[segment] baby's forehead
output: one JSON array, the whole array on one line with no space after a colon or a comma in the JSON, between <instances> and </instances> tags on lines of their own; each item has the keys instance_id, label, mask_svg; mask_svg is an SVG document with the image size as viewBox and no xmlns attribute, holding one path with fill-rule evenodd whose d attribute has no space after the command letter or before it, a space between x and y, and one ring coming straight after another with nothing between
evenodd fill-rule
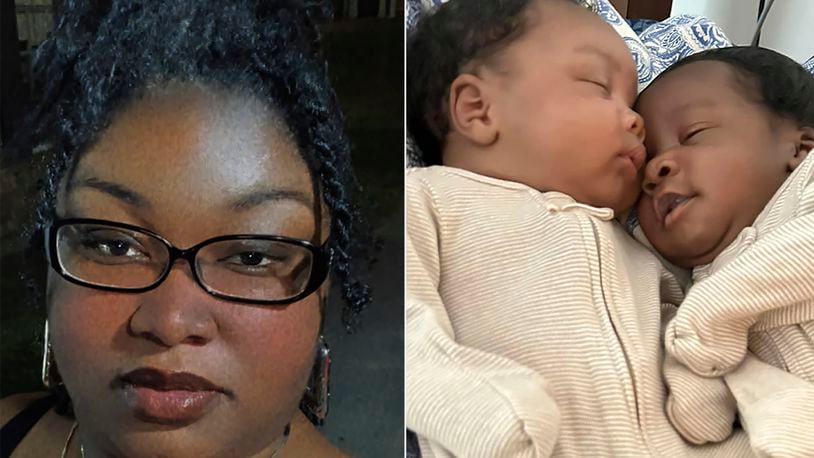
<instances>
[{"instance_id":1,"label":"baby's forehead","mask_svg":"<svg viewBox=\"0 0 814 458\"><path fill-rule=\"evenodd\" d=\"M576 57L587 52L605 56L616 65L633 65L633 56L621 35L598 15L587 9L568 0L554 1L543 1L541 6L533 7L529 12L521 40L532 42L534 47L542 53L557 54L562 58Z\"/></svg>"},{"instance_id":2,"label":"baby's forehead","mask_svg":"<svg viewBox=\"0 0 814 458\"><path fill-rule=\"evenodd\" d=\"M716 60L701 60L683 64L680 63L672 69L667 69L648 86L647 91L652 87L658 87L668 82L674 84L679 82L683 84L697 84L701 85L718 84L732 84L737 75L735 69L728 63Z\"/></svg>"},{"instance_id":3,"label":"baby's forehead","mask_svg":"<svg viewBox=\"0 0 814 458\"><path fill-rule=\"evenodd\" d=\"M718 61L698 61L667 71L656 79L642 92L637 100L636 109L647 115L653 112L671 112L680 109L712 108L717 105L723 105L748 101L754 102L758 89L755 83L739 74L729 64ZM657 111L652 108L662 108Z\"/></svg>"}]
</instances>

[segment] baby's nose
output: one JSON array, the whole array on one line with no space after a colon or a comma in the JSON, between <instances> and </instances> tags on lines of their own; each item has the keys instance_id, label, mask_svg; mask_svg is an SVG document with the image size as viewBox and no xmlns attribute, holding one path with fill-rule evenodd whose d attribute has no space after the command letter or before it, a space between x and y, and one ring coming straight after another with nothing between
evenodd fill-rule
<instances>
[{"instance_id":1,"label":"baby's nose","mask_svg":"<svg viewBox=\"0 0 814 458\"><path fill-rule=\"evenodd\" d=\"M659 186L667 177L674 176L678 171L678 166L676 162L669 158L664 157L660 158L658 157L653 159L646 165L643 186L644 192L651 196L656 191Z\"/></svg>"},{"instance_id":2,"label":"baby's nose","mask_svg":"<svg viewBox=\"0 0 814 458\"><path fill-rule=\"evenodd\" d=\"M637 137L640 142L644 142L646 132L643 118L636 112L629 108L625 121L625 126L628 131L632 133Z\"/></svg>"}]
</instances>

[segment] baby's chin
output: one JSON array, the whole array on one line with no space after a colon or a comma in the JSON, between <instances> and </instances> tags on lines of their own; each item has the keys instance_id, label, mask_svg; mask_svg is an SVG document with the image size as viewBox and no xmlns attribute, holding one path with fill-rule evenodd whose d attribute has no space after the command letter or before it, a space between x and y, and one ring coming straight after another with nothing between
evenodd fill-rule
<instances>
[{"instance_id":1,"label":"baby's chin","mask_svg":"<svg viewBox=\"0 0 814 458\"><path fill-rule=\"evenodd\" d=\"M711 263L717 256L718 253L692 253L672 256L659 251L666 260L679 267L686 269L692 269L696 267Z\"/></svg>"},{"instance_id":2,"label":"baby's chin","mask_svg":"<svg viewBox=\"0 0 814 458\"><path fill-rule=\"evenodd\" d=\"M638 187L632 188L620 190L615 194L611 192L605 192L598 195L586 196L581 200L578 197L577 200L595 207L600 207L609 208L613 210L616 219L624 218L632 211L639 199L640 193Z\"/></svg>"},{"instance_id":3,"label":"baby's chin","mask_svg":"<svg viewBox=\"0 0 814 458\"><path fill-rule=\"evenodd\" d=\"M646 224L642 224L643 233L659 254L671 263L681 268L690 269L710 263L722 252L725 247L721 242L722 237L711 232L702 227L694 231L689 228L682 228L671 233L658 229L648 228Z\"/></svg>"}]
</instances>

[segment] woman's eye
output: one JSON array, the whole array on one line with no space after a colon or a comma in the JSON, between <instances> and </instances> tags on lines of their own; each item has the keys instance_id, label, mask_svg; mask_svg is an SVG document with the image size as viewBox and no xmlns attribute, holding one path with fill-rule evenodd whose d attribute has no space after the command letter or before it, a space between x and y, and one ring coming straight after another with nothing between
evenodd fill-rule
<instances>
[{"instance_id":1,"label":"woman's eye","mask_svg":"<svg viewBox=\"0 0 814 458\"><path fill-rule=\"evenodd\" d=\"M267 267L273 263L280 264L285 263L287 257L278 255L256 251L244 251L246 252L237 253L220 260L223 262L230 265L238 267L260 268Z\"/></svg>"},{"instance_id":2,"label":"woman's eye","mask_svg":"<svg viewBox=\"0 0 814 458\"><path fill-rule=\"evenodd\" d=\"M257 252L245 252L236 256L241 264L248 266L263 266L268 265L271 261L267 256L261 253Z\"/></svg>"},{"instance_id":3,"label":"woman's eye","mask_svg":"<svg viewBox=\"0 0 814 458\"><path fill-rule=\"evenodd\" d=\"M113 256L122 256L126 254L132 250L129 243L125 241L121 240L112 240L105 242L99 242L98 247L109 254Z\"/></svg>"},{"instance_id":4,"label":"woman's eye","mask_svg":"<svg viewBox=\"0 0 814 458\"><path fill-rule=\"evenodd\" d=\"M92 252L96 256L111 257L109 258L120 257L124 257L136 259L149 257L147 254L136 241L121 237L88 234L79 241L85 250Z\"/></svg>"}]
</instances>

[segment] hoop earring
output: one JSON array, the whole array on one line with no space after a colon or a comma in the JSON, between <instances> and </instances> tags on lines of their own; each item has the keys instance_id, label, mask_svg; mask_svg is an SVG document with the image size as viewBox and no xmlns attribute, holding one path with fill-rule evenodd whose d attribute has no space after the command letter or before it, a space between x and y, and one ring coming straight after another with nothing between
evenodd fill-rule
<instances>
[{"instance_id":1,"label":"hoop earring","mask_svg":"<svg viewBox=\"0 0 814 458\"><path fill-rule=\"evenodd\" d=\"M45 387L50 389L62 384L61 378L58 374L51 343L49 331L49 324L46 318L44 328L43 362L42 365L42 381Z\"/></svg>"},{"instance_id":2,"label":"hoop earring","mask_svg":"<svg viewBox=\"0 0 814 458\"><path fill-rule=\"evenodd\" d=\"M331 360L329 348L321 334L319 337L314 365L307 384L306 390L300 404L300 409L311 422L319 427L323 425L328 413L328 409L330 393L329 381Z\"/></svg>"}]
</instances>

